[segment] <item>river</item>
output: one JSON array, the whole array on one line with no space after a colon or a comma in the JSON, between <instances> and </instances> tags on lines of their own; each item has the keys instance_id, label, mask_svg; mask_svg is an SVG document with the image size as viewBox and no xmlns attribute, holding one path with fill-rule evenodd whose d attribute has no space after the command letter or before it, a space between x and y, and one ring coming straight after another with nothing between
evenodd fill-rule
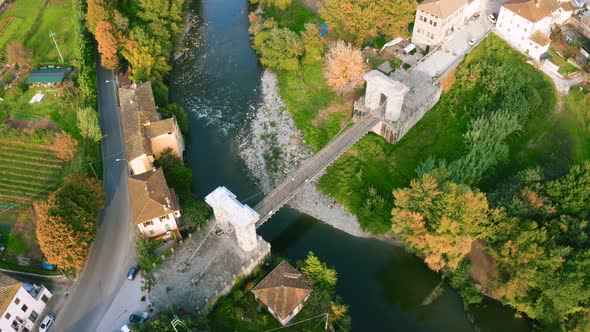
<instances>
[{"instance_id":1,"label":"river","mask_svg":"<svg viewBox=\"0 0 590 332\"><path fill-rule=\"evenodd\" d=\"M487 301L466 313L459 295L447 286L441 296L428 305L422 305L423 301L440 281L440 277L428 269L421 260L399 248L378 240L356 238L291 209L283 208L258 231L271 244L273 252L294 261L303 259L309 250L338 270L337 292L349 307L354 331L476 331L529 331L527 321L514 318L514 312L493 301ZM237 139L248 123L250 117L260 102L260 78L262 69L251 47L248 33L247 0L192 0L191 9L193 16L184 40L185 53L175 62L170 78L171 100L180 104L189 112L191 133L187 141L187 161L193 172L193 192L202 197L221 185L228 187L241 201L253 206L261 199L260 192L239 155Z\"/></svg>"}]
</instances>

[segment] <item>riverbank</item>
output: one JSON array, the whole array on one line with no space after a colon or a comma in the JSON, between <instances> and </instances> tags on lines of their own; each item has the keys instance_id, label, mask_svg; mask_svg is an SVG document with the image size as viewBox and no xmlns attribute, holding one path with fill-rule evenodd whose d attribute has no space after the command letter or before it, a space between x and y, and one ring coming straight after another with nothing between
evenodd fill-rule
<instances>
[{"instance_id":1,"label":"riverbank","mask_svg":"<svg viewBox=\"0 0 590 332\"><path fill-rule=\"evenodd\" d=\"M277 75L266 69L261 78L262 98L260 106L252 116L250 123L239 138L240 155L255 178L259 186L265 194L269 193L273 188L295 171L307 158L311 157L313 149L304 142L302 133L298 130L280 95L277 83ZM288 205L333 227L356 237L381 239L399 245L399 241L391 237L372 234L362 230L355 216L351 214L341 205L318 191L315 183L310 183L296 196L290 201Z\"/></svg>"}]
</instances>

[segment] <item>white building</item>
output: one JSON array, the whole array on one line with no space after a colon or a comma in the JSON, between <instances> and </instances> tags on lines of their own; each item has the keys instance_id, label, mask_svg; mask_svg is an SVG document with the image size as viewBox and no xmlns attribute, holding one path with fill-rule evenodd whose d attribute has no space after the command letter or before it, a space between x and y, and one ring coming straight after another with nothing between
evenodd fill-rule
<instances>
[{"instance_id":1,"label":"white building","mask_svg":"<svg viewBox=\"0 0 590 332\"><path fill-rule=\"evenodd\" d=\"M466 21L472 16L480 10L480 0L425 0L418 5L414 25L411 42L423 48L427 46L435 47L442 43L446 37L465 25Z\"/></svg>"},{"instance_id":2,"label":"white building","mask_svg":"<svg viewBox=\"0 0 590 332\"><path fill-rule=\"evenodd\" d=\"M496 33L502 38L508 42L512 47L538 61L541 55L548 51L550 42L549 36L551 31L551 26L563 24L573 14L573 8L569 2L561 2L557 0L510 0L501 6L496 26Z\"/></svg>"},{"instance_id":3,"label":"white building","mask_svg":"<svg viewBox=\"0 0 590 332\"><path fill-rule=\"evenodd\" d=\"M0 309L1 313L0 322L0 332L7 332L12 331L25 332L32 331L34 326L37 321L42 319L41 315L52 295L44 286L38 286L20 282L4 274L0 274Z\"/></svg>"},{"instance_id":4,"label":"white building","mask_svg":"<svg viewBox=\"0 0 590 332\"><path fill-rule=\"evenodd\" d=\"M128 180L131 210L133 219L143 237L154 239L169 239L173 237L181 240L181 235L177 225L177 220L181 215L178 200L174 190L168 187L165 177L161 168L130 177Z\"/></svg>"}]
</instances>

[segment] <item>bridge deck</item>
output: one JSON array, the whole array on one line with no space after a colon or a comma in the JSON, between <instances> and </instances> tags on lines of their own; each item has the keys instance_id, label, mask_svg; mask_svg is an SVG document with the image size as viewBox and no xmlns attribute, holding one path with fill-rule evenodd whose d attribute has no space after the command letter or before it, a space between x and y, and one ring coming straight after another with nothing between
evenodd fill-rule
<instances>
[{"instance_id":1,"label":"bridge deck","mask_svg":"<svg viewBox=\"0 0 590 332\"><path fill-rule=\"evenodd\" d=\"M259 227L294 196L295 196L306 183L311 181L343 153L372 129L381 119L369 114L359 120L352 126L341 134L333 139L321 150L309 159L305 161L301 167L293 174L281 183L260 202L255 208L256 212L260 215L260 220L256 223L256 227Z\"/></svg>"}]
</instances>

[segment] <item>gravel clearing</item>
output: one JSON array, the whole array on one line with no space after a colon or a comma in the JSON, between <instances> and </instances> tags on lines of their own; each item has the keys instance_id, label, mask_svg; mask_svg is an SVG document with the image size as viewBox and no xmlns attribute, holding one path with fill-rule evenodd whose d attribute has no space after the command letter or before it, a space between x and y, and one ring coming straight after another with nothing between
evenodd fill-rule
<instances>
[{"instance_id":1,"label":"gravel clearing","mask_svg":"<svg viewBox=\"0 0 590 332\"><path fill-rule=\"evenodd\" d=\"M296 127L278 91L276 75L267 69L261 79L263 99L261 105L256 111L246 131L239 136L240 155L243 159L265 193L270 192L273 188L297 169L301 163L312 155L312 149L304 142L302 134ZM375 235L365 232L361 229L355 216L351 214L342 206L318 191L314 183L310 183L301 190L287 205L324 222L353 236L390 240L392 239Z\"/></svg>"}]
</instances>

